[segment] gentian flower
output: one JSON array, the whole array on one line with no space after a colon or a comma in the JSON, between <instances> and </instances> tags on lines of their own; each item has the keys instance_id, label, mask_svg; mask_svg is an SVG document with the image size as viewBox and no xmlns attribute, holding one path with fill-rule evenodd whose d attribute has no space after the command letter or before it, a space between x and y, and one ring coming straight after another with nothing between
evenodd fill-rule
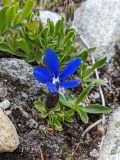
<instances>
[{"instance_id":1,"label":"gentian flower","mask_svg":"<svg viewBox=\"0 0 120 160\"><path fill-rule=\"evenodd\" d=\"M79 67L82 61L83 60L79 57L72 60L68 62L68 63L64 69L62 70L64 71L60 71L60 66L58 58L55 52L48 48L47 47L44 58L44 65L45 63L46 67L39 66L33 69L33 74L36 80L42 83L46 84L47 87L49 91L54 93L58 91L60 87L68 89L71 88L73 88L79 85L80 84L80 80L76 79L70 80L65 81L66 77L67 78L75 72Z\"/></svg>"}]
</instances>

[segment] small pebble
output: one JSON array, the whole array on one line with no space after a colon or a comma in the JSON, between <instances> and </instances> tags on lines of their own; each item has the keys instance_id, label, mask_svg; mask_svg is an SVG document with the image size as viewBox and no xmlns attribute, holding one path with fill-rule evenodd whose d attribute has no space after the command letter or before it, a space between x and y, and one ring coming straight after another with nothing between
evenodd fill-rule
<instances>
[{"instance_id":1,"label":"small pebble","mask_svg":"<svg viewBox=\"0 0 120 160\"><path fill-rule=\"evenodd\" d=\"M38 127L38 123L33 119L29 119L31 120L28 120L27 125L31 128L37 129L36 128Z\"/></svg>"},{"instance_id":2,"label":"small pebble","mask_svg":"<svg viewBox=\"0 0 120 160\"><path fill-rule=\"evenodd\" d=\"M25 93L23 91L21 96L26 99L28 98L28 95Z\"/></svg>"},{"instance_id":3,"label":"small pebble","mask_svg":"<svg viewBox=\"0 0 120 160\"><path fill-rule=\"evenodd\" d=\"M9 100L5 99L7 100L4 100L4 101L0 103L0 108L4 109L4 110L9 108L10 104Z\"/></svg>"},{"instance_id":4,"label":"small pebble","mask_svg":"<svg viewBox=\"0 0 120 160\"><path fill-rule=\"evenodd\" d=\"M98 92L94 92L96 93L90 95L89 98L92 99L96 99L100 98L100 94Z\"/></svg>"},{"instance_id":5,"label":"small pebble","mask_svg":"<svg viewBox=\"0 0 120 160\"><path fill-rule=\"evenodd\" d=\"M7 116L11 115L12 113L12 111L8 110L5 111L5 112Z\"/></svg>"},{"instance_id":6,"label":"small pebble","mask_svg":"<svg viewBox=\"0 0 120 160\"><path fill-rule=\"evenodd\" d=\"M99 154L97 150L95 149L94 149L90 152L90 156L96 158L100 157L99 156Z\"/></svg>"}]
</instances>

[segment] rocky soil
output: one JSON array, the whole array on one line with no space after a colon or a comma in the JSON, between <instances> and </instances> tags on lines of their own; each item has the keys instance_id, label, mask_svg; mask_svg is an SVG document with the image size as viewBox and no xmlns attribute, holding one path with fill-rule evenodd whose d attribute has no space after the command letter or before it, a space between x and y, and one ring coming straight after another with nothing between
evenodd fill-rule
<instances>
[{"instance_id":1,"label":"rocky soil","mask_svg":"<svg viewBox=\"0 0 120 160\"><path fill-rule=\"evenodd\" d=\"M33 79L32 72L32 66L27 63L23 60L12 58L4 58L0 60L0 89L2 94L0 96L0 101L7 100L11 103L9 107L4 106L5 113L8 115L15 126L20 140L20 145L15 152L11 153L6 153L0 154L0 158L3 160L9 159L14 160L20 159L21 160L26 160L41 159L41 155L46 159L51 159L49 160L58 159L65 159L68 157L74 157L75 160L81 159L81 156L85 160L92 160L95 159L89 156L90 151L94 148L98 149L98 143L100 140L103 132L99 131L99 127L94 129L82 140L82 133L87 126L83 125L80 120L76 115L75 122L71 128L64 128L64 132L58 132L54 131L52 127L48 128L46 125L46 121L40 120L38 114L36 111L33 104L34 101L41 97L44 98L45 96L42 91L43 86L39 84ZM94 121L98 119L98 116L91 116L89 125L93 123Z\"/></svg>"},{"instance_id":2,"label":"rocky soil","mask_svg":"<svg viewBox=\"0 0 120 160\"><path fill-rule=\"evenodd\" d=\"M102 137L105 135L105 126L99 125L93 129L83 138L81 136L83 132L87 126L81 123L80 119L76 115L74 123L71 128L64 127L64 132L57 132L51 127L47 128L46 122L40 119L38 114L35 109L33 102L39 98L45 98L46 96L42 91L43 86L35 81L32 75L32 66L27 63L23 60L14 58L4 58L0 60L0 92L3 94L0 94L0 100L2 103L2 107L4 111L9 117L15 126L20 140L20 144L16 151L12 153L0 153L0 160L18 160L27 160L42 159L41 157L52 160L55 159L61 159L63 160L70 157L75 160L83 159L86 160L93 160L98 158L99 154L98 154ZM120 79L118 78L120 73L120 68L118 58L113 58L111 64L107 64L105 67L100 70L100 77L106 81L107 86L103 88L105 96L106 105L116 109L120 103L119 98L119 89ZM115 117L115 112L118 116L118 120L115 118L110 118L108 132L105 139L107 138L109 142L109 140L110 132L113 135L119 133L119 124L119 117L118 110L113 113L111 117ZM91 101L100 103L99 93L95 88L89 97ZM93 123L101 117L97 115L92 115L89 122L88 126ZM105 154L104 147L106 147L106 142L104 142L101 152L101 155ZM109 145L112 145L112 151L114 147L113 143ZM116 141L116 136L112 136L112 138L115 137L115 143ZM115 125L111 127L111 122ZM117 150L114 154L119 152ZM119 139L119 135L117 138Z\"/></svg>"}]
</instances>

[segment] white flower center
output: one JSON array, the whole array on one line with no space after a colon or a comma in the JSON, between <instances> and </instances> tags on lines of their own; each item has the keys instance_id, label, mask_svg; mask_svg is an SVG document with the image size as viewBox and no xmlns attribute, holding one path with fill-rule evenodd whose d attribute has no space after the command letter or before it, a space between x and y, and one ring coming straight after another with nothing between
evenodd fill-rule
<instances>
[{"instance_id":1,"label":"white flower center","mask_svg":"<svg viewBox=\"0 0 120 160\"><path fill-rule=\"evenodd\" d=\"M60 82L59 79L59 77L55 78L54 76L53 79L52 83L55 84L59 82Z\"/></svg>"}]
</instances>

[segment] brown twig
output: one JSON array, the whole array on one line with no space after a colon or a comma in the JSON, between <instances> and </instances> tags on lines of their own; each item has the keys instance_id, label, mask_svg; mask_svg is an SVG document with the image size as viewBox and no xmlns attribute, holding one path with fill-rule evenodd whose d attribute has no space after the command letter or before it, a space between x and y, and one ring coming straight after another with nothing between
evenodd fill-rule
<instances>
[{"instance_id":1,"label":"brown twig","mask_svg":"<svg viewBox=\"0 0 120 160\"><path fill-rule=\"evenodd\" d=\"M41 160L45 160L43 154L41 147L40 145L39 147L39 151L41 159Z\"/></svg>"},{"instance_id":2,"label":"brown twig","mask_svg":"<svg viewBox=\"0 0 120 160\"><path fill-rule=\"evenodd\" d=\"M85 130L82 135L83 139L85 135L88 131L89 131L100 123L102 122L102 118L98 120L94 123L85 129Z\"/></svg>"}]
</instances>

